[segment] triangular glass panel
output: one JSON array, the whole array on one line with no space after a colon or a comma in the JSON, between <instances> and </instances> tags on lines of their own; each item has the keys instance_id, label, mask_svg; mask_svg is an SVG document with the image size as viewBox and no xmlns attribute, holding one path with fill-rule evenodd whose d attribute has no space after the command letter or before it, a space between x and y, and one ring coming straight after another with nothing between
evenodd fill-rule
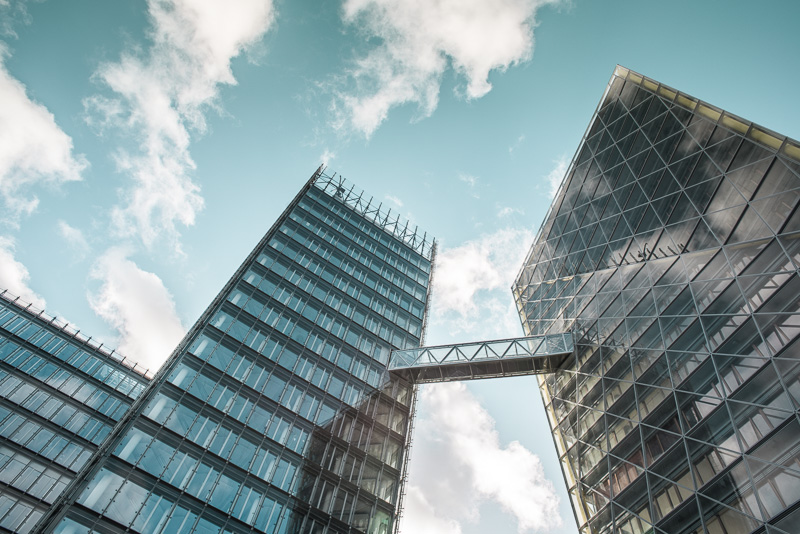
<instances>
[{"instance_id":1,"label":"triangular glass panel","mask_svg":"<svg viewBox=\"0 0 800 534\"><path fill-rule=\"evenodd\" d=\"M698 160L694 168L688 181L684 185L687 187L704 181L710 178L722 174L722 172L719 168L705 152L701 152Z\"/></svg>"},{"instance_id":2,"label":"triangular glass panel","mask_svg":"<svg viewBox=\"0 0 800 534\"><path fill-rule=\"evenodd\" d=\"M655 192L653 198L661 198L677 192L680 190L680 185L674 178L672 174L669 170L665 170L662 174L658 187Z\"/></svg>"},{"instance_id":3,"label":"triangular glass panel","mask_svg":"<svg viewBox=\"0 0 800 534\"><path fill-rule=\"evenodd\" d=\"M671 111L680 122L682 127L686 127L694 116L694 114L689 110L679 106L672 106Z\"/></svg>"},{"instance_id":4,"label":"triangular glass panel","mask_svg":"<svg viewBox=\"0 0 800 534\"><path fill-rule=\"evenodd\" d=\"M637 177L641 175L647 160L654 151L651 148L647 150L640 153L635 156L631 157L626 161L631 170L633 175Z\"/></svg>"},{"instance_id":5,"label":"triangular glass panel","mask_svg":"<svg viewBox=\"0 0 800 534\"><path fill-rule=\"evenodd\" d=\"M740 136L731 136L716 144L709 143L709 145L706 150L708 154L714 161L720 169L724 171L728 169L728 166L736 153L742 139ZM714 136L716 133L712 137L712 142Z\"/></svg>"},{"instance_id":6,"label":"triangular glass panel","mask_svg":"<svg viewBox=\"0 0 800 534\"><path fill-rule=\"evenodd\" d=\"M722 279L731 279L734 275L730 267L727 256L723 253L722 248L711 256L709 256L694 278L695 281L713 280Z\"/></svg>"},{"instance_id":7,"label":"triangular glass panel","mask_svg":"<svg viewBox=\"0 0 800 534\"><path fill-rule=\"evenodd\" d=\"M643 214L636 232L641 234L642 233L649 232L658 227L663 226L656 214L652 205L647 205L646 210ZM654 242L649 244L654 246Z\"/></svg>"},{"instance_id":8,"label":"triangular glass panel","mask_svg":"<svg viewBox=\"0 0 800 534\"><path fill-rule=\"evenodd\" d=\"M759 188L756 192L755 198L765 197L773 194L800 188L800 178L791 171L781 159L776 158L764 177Z\"/></svg>"},{"instance_id":9,"label":"triangular glass panel","mask_svg":"<svg viewBox=\"0 0 800 534\"><path fill-rule=\"evenodd\" d=\"M762 181L764 175L771 162L770 158L761 161L726 173L726 178L736 185L739 190L745 198L749 200Z\"/></svg>"},{"instance_id":10,"label":"triangular glass panel","mask_svg":"<svg viewBox=\"0 0 800 534\"><path fill-rule=\"evenodd\" d=\"M656 198L655 193L662 178L665 173L662 162L660 160L653 152L650 159L656 158L661 166L660 172L658 169L653 169L654 172L648 173L641 178L638 183L645 193L648 199Z\"/></svg>"},{"instance_id":11,"label":"triangular glass panel","mask_svg":"<svg viewBox=\"0 0 800 534\"><path fill-rule=\"evenodd\" d=\"M644 134L640 130L637 135L634 139L632 144L629 150L625 155L629 158L651 147L651 144Z\"/></svg>"},{"instance_id":12,"label":"triangular glass panel","mask_svg":"<svg viewBox=\"0 0 800 534\"><path fill-rule=\"evenodd\" d=\"M700 157L700 152L682 159L676 159L677 153L673 155L673 160L668 167L669 170L678 182L683 185L687 183L691 175L691 173Z\"/></svg>"},{"instance_id":13,"label":"triangular glass panel","mask_svg":"<svg viewBox=\"0 0 800 534\"><path fill-rule=\"evenodd\" d=\"M604 127L601 121L597 120L594 120L587 136L588 137L592 137L594 136Z\"/></svg>"},{"instance_id":14,"label":"triangular glass panel","mask_svg":"<svg viewBox=\"0 0 800 534\"><path fill-rule=\"evenodd\" d=\"M727 256L732 267L734 274L741 274L761 253L769 243L771 239L765 239L760 241L742 244L736 243L727 246L723 249Z\"/></svg>"},{"instance_id":15,"label":"triangular glass panel","mask_svg":"<svg viewBox=\"0 0 800 534\"><path fill-rule=\"evenodd\" d=\"M637 124L641 125L643 120L652 101L653 97L644 91L640 91L639 96L643 96L641 103L638 103L631 111L631 116L633 117Z\"/></svg>"},{"instance_id":16,"label":"triangular glass panel","mask_svg":"<svg viewBox=\"0 0 800 534\"><path fill-rule=\"evenodd\" d=\"M670 161L673 153L681 141L681 134L675 134L675 135L660 141L654 146L655 149L664 161Z\"/></svg>"},{"instance_id":17,"label":"triangular glass panel","mask_svg":"<svg viewBox=\"0 0 800 534\"><path fill-rule=\"evenodd\" d=\"M635 183L630 185L630 195L627 200L625 206L626 210L639 206L647 202L647 196L638 183Z\"/></svg>"},{"instance_id":18,"label":"triangular glass panel","mask_svg":"<svg viewBox=\"0 0 800 534\"><path fill-rule=\"evenodd\" d=\"M676 193L657 199L652 202L653 209L663 226L668 221L673 209L676 205L681 196L680 193ZM674 184L675 184L674 180L669 176L665 176L662 180L662 185L666 180Z\"/></svg>"},{"instance_id":19,"label":"triangular glass panel","mask_svg":"<svg viewBox=\"0 0 800 534\"><path fill-rule=\"evenodd\" d=\"M670 136L682 130L683 130L684 126L678 118L674 115L674 111L672 111L666 115L665 120L659 133L659 139L665 139Z\"/></svg>"},{"instance_id":20,"label":"triangular glass panel","mask_svg":"<svg viewBox=\"0 0 800 534\"><path fill-rule=\"evenodd\" d=\"M705 222L701 219L698 223L687 245L686 250L692 252L720 246L720 244L711 230Z\"/></svg>"},{"instance_id":21,"label":"triangular glass panel","mask_svg":"<svg viewBox=\"0 0 800 534\"><path fill-rule=\"evenodd\" d=\"M648 140L651 144L655 143L659 138L659 133L669 113L664 113L653 120L645 124L641 128L642 132L645 134Z\"/></svg>"},{"instance_id":22,"label":"triangular glass panel","mask_svg":"<svg viewBox=\"0 0 800 534\"><path fill-rule=\"evenodd\" d=\"M685 192L692 205L701 213L705 211L708 204L711 200L716 192L722 178L721 176L710 180L705 181L691 187L687 188Z\"/></svg>"},{"instance_id":23,"label":"triangular glass panel","mask_svg":"<svg viewBox=\"0 0 800 534\"><path fill-rule=\"evenodd\" d=\"M641 122L643 125L649 122L657 116L667 111L667 106L658 98L653 98L653 100Z\"/></svg>"},{"instance_id":24,"label":"triangular glass panel","mask_svg":"<svg viewBox=\"0 0 800 534\"><path fill-rule=\"evenodd\" d=\"M632 209L627 210L621 214L635 234L638 227L647 207L647 203L643 205L640 205Z\"/></svg>"},{"instance_id":25,"label":"triangular glass panel","mask_svg":"<svg viewBox=\"0 0 800 534\"><path fill-rule=\"evenodd\" d=\"M800 207L796 207L792 214L787 221L782 230L783 234L790 233L800 231Z\"/></svg>"},{"instance_id":26,"label":"triangular glass panel","mask_svg":"<svg viewBox=\"0 0 800 534\"><path fill-rule=\"evenodd\" d=\"M708 212L713 212L718 210L740 205L746 203L746 199L742 196L733 184L726 178L724 178L719 185L715 193L706 210Z\"/></svg>"},{"instance_id":27,"label":"triangular glass panel","mask_svg":"<svg viewBox=\"0 0 800 534\"><path fill-rule=\"evenodd\" d=\"M751 200L750 207L755 209L767 223L774 232L778 233L788 218L797 202L800 197L800 190L795 190L752 201Z\"/></svg>"},{"instance_id":28,"label":"triangular glass panel","mask_svg":"<svg viewBox=\"0 0 800 534\"><path fill-rule=\"evenodd\" d=\"M634 103L636 95L640 90L638 86L633 83L629 82L625 84L619 96L619 100L624 103L626 107L630 109L634 106Z\"/></svg>"},{"instance_id":29,"label":"triangular glass panel","mask_svg":"<svg viewBox=\"0 0 800 534\"><path fill-rule=\"evenodd\" d=\"M750 164L755 161L771 157L774 153L754 143L748 139L744 139L735 157L731 162L729 170L735 170L739 168Z\"/></svg>"},{"instance_id":30,"label":"triangular glass panel","mask_svg":"<svg viewBox=\"0 0 800 534\"><path fill-rule=\"evenodd\" d=\"M609 126L608 130L610 137L609 142L613 139L618 139L620 135L625 135L629 131L636 126L632 118L629 114L627 114Z\"/></svg>"},{"instance_id":31,"label":"triangular glass panel","mask_svg":"<svg viewBox=\"0 0 800 534\"><path fill-rule=\"evenodd\" d=\"M680 223L671 225L665 228L665 232L669 233L670 237L675 244L678 251L682 253L686 251L687 245L700 218L686 220Z\"/></svg>"},{"instance_id":32,"label":"triangular glass panel","mask_svg":"<svg viewBox=\"0 0 800 534\"><path fill-rule=\"evenodd\" d=\"M713 145L737 135L723 126L717 125L709 139L708 145Z\"/></svg>"},{"instance_id":33,"label":"triangular glass panel","mask_svg":"<svg viewBox=\"0 0 800 534\"><path fill-rule=\"evenodd\" d=\"M670 225L694 218L700 215L685 193L681 193L675 206L667 222L668 225Z\"/></svg>"},{"instance_id":34,"label":"triangular glass panel","mask_svg":"<svg viewBox=\"0 0 800 534\"><path fill-rule=\"evenodd\" d=\"M749 207L743 215L731 236L730 241L734 243L769 237L773 235L772 230L765 223L753 208Z\"/></svg>"},{"instance_id":35,"label":"triangular glass panel","mask_svg":"<svg viewBox=\"0 0 800 534\"><path fill-rule=\"evenodd\" d=\"M629 154L633 144L639 134L638 130L617 141L617 146L623 156Z\"/></svg>"},{"instance_id":36,"label":"triangular glass panel","mask_svg":"<svg viewBox=\"0 0 800 534\"><path fill-rule=\"evenodd\" d=\"M689 125L687 126L687 130L701 146L705 146L713 131L715 125L711 122L698 115L694 115L691 120Z\"/></svg>"},{"instance_id":37,"label":"triangular glass panel","mask_svg":"<svg viewBox=\"0 0 800 534\"><path fill-rule=\"evenodd\" d=\"M605 131L604 129L588 138L586 142L586 146L590 148L593 153L597 153L597 147L599 143L600 139Z\"/></svg>"},{"instance_id":38,"label":"triangular glass panel","mask_svg":"<svg viewBox=\"0 0 800 534\"><path fill-rule=\"evenodd\" d=\"M794 271L794 265L785 254L781 245L778 240L772 239L764 246L763 242L756 242L752 244L761 244L760 250L765 250L760 254L743 269L741 274L744 276L753 275L764 275L768 273L790 272Z\"/></svg>"}]
</instances>

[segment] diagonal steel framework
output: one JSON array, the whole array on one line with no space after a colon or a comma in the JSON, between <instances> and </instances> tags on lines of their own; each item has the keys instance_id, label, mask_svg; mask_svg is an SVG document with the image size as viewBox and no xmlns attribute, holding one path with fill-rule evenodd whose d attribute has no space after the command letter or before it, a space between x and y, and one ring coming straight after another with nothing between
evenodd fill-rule
<instances>
[{"instance_id":1,"label":"diagonal steel framework","mask_svg":"<svg viewBox=\"0 0 800 534\"><path fill-rule=\"evenodd\" d=\"M389 365L389 370L415 383L423 383L547 373L556 369L575 349L572 333L560 333L547 335L429 347L393 351Z\"/></svg>"}]
</instances>

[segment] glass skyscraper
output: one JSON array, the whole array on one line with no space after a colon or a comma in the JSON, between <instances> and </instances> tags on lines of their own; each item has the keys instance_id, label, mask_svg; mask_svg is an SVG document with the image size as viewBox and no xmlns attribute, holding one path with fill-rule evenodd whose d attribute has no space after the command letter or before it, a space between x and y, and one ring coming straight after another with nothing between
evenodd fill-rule
<instances>
[{"instance_id":1,"label":"glass skyscraper","mask_svg":"<svg viewBox=\"0 0 800 534\"><path fill-rule=\"evenodd\" d=\"M144 370L108 351L65 324L20 301L4 291L0 295L0 532L28 533L62 494L149 382L150 377Z\"/></svg>"},{"instance_id":2,"label":"glass skyscraper","mask_svg":"<svg viewBox=\"0 0 800 534\"><path fill-rule=\"evenodd\" d=\"M512 290L528 336L573 332L576 350L555 372L537 377L581 533L708 533L712 534L797 533L800 522L800 340L800 144L634 72L617 67Z\"/></svg>"},{"instance_id":3,"label":"glass skyscraper","mask_svg":"<svg viewBox=\"0 0 800 534\"><path fill-rule=\"evenodd\" d=\"M42 316L0 298L0 463L0 530L51 532L62 534L181 533L388 534L398 523L417 383L536 374L581 534L796 534L800 513L800 144L625 68L617 67L512 289L527 337L422 348L435 250L434 242L335 176L317 170L218 295L151 382L99 347Z\"/></svg>"},{"instance_id":4,"label":"glass skyscraper","mask_svg":"<svg viewBox=\"0 0 800 534\"><path fill-rule=\"evenodd\" d=\"M136 532L143 533L353 533L386 534L392 529L399 503L414 397L412 384L386 372L391 350L418 347L423 334L434 242L335 176L318 169L217 296L82 473L39 525L38 531L67 534Z\"/></svg>"}]
</instances>

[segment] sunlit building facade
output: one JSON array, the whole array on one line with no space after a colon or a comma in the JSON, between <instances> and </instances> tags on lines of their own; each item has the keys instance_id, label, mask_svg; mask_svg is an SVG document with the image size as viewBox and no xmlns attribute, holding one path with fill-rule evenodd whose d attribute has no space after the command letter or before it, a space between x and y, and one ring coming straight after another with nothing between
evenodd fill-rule
<instances>
[{"instance_id":1,"label":"sunlit building facade","mask_svg":"<svg viewBox=\"0 0 800 534\"><path fill-rule=\"evenodd\" d=\"M0 295L0 532L29 533L76 477L149 382L150 377L146 371L102 347L69 326L3 291Z\"/></svg>"},{"instance_id":2,"label":"sunlit building facade","mask_svg":"<svg viewBox=\"0 0 800 534\"><path fill-rule=\"evenodd\" d=\"M271 533L355 533L386 534L394 528L415 396L411 383L386 373L391 349L418 347L423 334L434 242L335 176L318 169L196 323L137 402L48 516L41 521L38 531L65 533Z\"/></svg>"},{"instance_id":3,"label":"sunlit building facade","mask_svg":"<svg viewBox=\"0 0 800 534\"><path fill-rule=\"evenodd\" d=\"M527 335L573 332L576 351L555 372L537 377L581 533L691 533L732 534L756 532L792 534L799 531L800 500L800 274L800 144L622 67L617 67L513 288Z\"/></svg>"}]
</instances>

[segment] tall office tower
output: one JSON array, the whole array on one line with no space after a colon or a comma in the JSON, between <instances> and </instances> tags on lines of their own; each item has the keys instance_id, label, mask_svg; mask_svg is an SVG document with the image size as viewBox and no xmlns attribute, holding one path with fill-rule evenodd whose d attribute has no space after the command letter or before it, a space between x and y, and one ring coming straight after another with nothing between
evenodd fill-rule
<instances>
[{"instance_id":1,"label":"tall office tower","mask_svg":"<svg viewBox=\"0 0 800 534\"><path fill-rule=\"evenodd\" d=\"M81 335L70 327L30 306L25 306L4 291L0 295L0 532L28 533L65 489L149 382L146 372Z\"/></svg>"},{"instance_id":2,"label":"tall office tower","mask_svg":"<svg viewBox=\"0 0 800 534\"><path fill-rule=\"evenodd\" d=\"M542 394L581 533L797 533L800 522L800 380L800 275L800 162L800 144L619 66L612 78L513 288L525 330L530 334L574 332L575 352L555 373L539 377Z\"/></svg>"},{"instance_id":3,"label":"tall office tower","mask_svg":"<svg viewBox=\"0 0 800 534\"><path fill-rule=\"evenodd\" d=\"M401 379L389 379L386 369L391 348L417 347L422 336L434 244L335 177L319 171L315 173L221 291L74 484L39 525L39 531L65 533L278 533L388 533L397 510L413 401L413 388Z\"/></svg>"}]
</instances>

